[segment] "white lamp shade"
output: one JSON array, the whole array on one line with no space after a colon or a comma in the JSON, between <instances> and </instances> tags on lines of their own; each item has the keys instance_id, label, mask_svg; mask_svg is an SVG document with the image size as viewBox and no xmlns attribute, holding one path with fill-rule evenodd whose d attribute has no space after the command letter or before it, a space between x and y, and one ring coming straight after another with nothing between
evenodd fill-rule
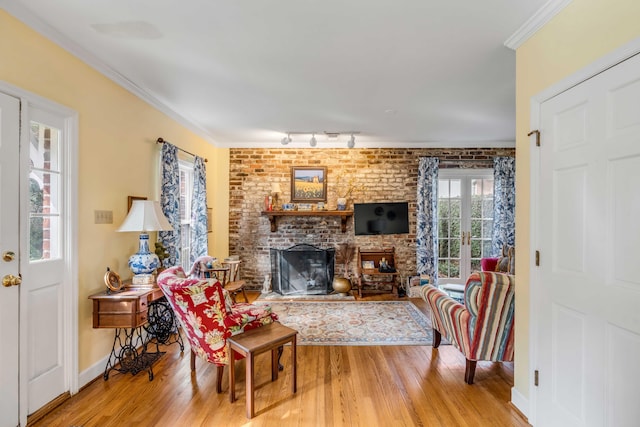
<instances>
[{"instance_id":1,"label":"white lamp shade","mask_svg":"<svg viewBox=\"0 0 640 427\"><path fill-rule=\"evenodd\" d=\"M118 231L120 232L135 231L173 231L173 228L166 217L163 213L158 201L134 200L131 209Z\"/></svg>"},{"instance_id":2,"label":"white lamp shade","mask_svg":"<svg viewBox=\"0 0 640 427\"><path fill-rule=\"evenodd\" d=\"M141 233L139 237L139 250L129 258L128 264L135 276L144 275L149 275L160 266L160 261L156 254L149 250L149 236L146 232L153 231L172 231L173 229L160 207L159 202L155 201L135 200L132 204L131 209L118 231L121 232L136 231Z\"/></svg>"},{"instance_id":3,"label":"white lamp shade","mask_svg":"<svg viewBox=\"0 0 640 427\"><path fill-rule=\"evenodd\" d=\"M281 193L282 191L280 185L280 183L272 183L271 186L272 186L271 191L273 193Z\"/></svg>"}]
</instances>

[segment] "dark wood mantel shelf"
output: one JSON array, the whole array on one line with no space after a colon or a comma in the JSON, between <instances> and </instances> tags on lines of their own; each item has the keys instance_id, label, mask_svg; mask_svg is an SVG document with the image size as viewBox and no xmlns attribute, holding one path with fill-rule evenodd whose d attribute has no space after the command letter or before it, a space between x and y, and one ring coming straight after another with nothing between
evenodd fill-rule
<instances>
[{"instance_id":1,"label":"dark wood mantel shelf","mask_svg":"<svg viewBox=\"0 0 640 427\"><path fill-rule=\"evenodd\" d=\"M271 232L275 232L277 229L276 218L289 216L290 217L313 216L337 216L341 217L341 231L346 233L346 225L349 217L353 216L353 210L324 210L302 211L288 211L281 210L277 211L262 211L261 214L268 217L271 227Z\"/></svg>"}]
</instances>

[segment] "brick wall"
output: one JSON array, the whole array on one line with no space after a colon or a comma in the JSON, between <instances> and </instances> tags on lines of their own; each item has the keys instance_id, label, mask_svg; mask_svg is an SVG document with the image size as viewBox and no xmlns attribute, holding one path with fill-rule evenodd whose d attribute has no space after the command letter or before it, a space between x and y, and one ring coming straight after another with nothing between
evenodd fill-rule
<instances>
[{"instance_id":1,"label":"brick wall","mask_svg":"<svg viewBox=\"0 0 640 427\"><path fill-rule=\"evenodd\" d=\"M230 149L230 186L229 237L230 255L238 254L243 262L241 273L249 288L260 289L266 275L270 274L269 248L287 248L296 244L305 243L323 248L334 247L341 243L350 243L368 249L396 247L396 267L403 278L416 272L415 242L416 220L415 216L418 161L419 157L436 156L441 159L441 168L456 167L479 168L492 167L488 161L495 156L515 156L515 149L510 148L434 149L305 149L284 148L280 149ZM279 182L283 193L280 197L281 204L290 200L290 182L291 166L327 166L327 209L335 209L338 189L338 179L342 182L350 180L363 189L355 192L349 201L349 209L355 203L409 201L410 233L400 235L354 236L353 218L348 220L346 233L341 232L339 217L280 217L277 221L277 232L271 232L269 220L260 214L264 209L264 199L270 192L272 183ZM342 265L336 265L336 274L342 275Z\"/></svg>"}]
</instances>

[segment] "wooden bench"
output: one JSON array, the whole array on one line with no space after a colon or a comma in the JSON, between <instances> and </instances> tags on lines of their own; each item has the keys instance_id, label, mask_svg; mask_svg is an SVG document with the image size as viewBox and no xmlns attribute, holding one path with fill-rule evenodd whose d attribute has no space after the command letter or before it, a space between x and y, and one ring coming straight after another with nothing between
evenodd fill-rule
<instances>
[{"instance_id":1,"label":"wooden bench","mask_svg":"<svg viewBox=\"0 0 640 427\"><path fill-rule=\"evenodd\" d=\"M398 281L399 273L395 268L396 264L395 253L395 248L368 250L363 250L358 247L357 256L357 270L358 274L357 283L359 296L362 297L363 286L368 285L390 285L392 294L398 295ZM383 258L388 266L395 271L390 272L380 271L380 265Z\"/></svg>"}]
</instances>

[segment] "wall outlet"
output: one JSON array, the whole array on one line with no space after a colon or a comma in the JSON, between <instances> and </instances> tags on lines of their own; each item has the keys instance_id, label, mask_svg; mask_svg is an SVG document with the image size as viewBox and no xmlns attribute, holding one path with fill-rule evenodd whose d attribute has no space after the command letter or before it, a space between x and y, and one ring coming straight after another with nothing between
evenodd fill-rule
<instances>
[{"instance_id":1,"label":"wall outlet","mask_svg":"<svg viewBox=\"0 0 640 427\"><path fill-rule=\"evenodd\" d=\"M97 224L112 224L113 222L113 212L109 210L95 210L94 213L94 223Z\"/></svg>"}]
</instances>

